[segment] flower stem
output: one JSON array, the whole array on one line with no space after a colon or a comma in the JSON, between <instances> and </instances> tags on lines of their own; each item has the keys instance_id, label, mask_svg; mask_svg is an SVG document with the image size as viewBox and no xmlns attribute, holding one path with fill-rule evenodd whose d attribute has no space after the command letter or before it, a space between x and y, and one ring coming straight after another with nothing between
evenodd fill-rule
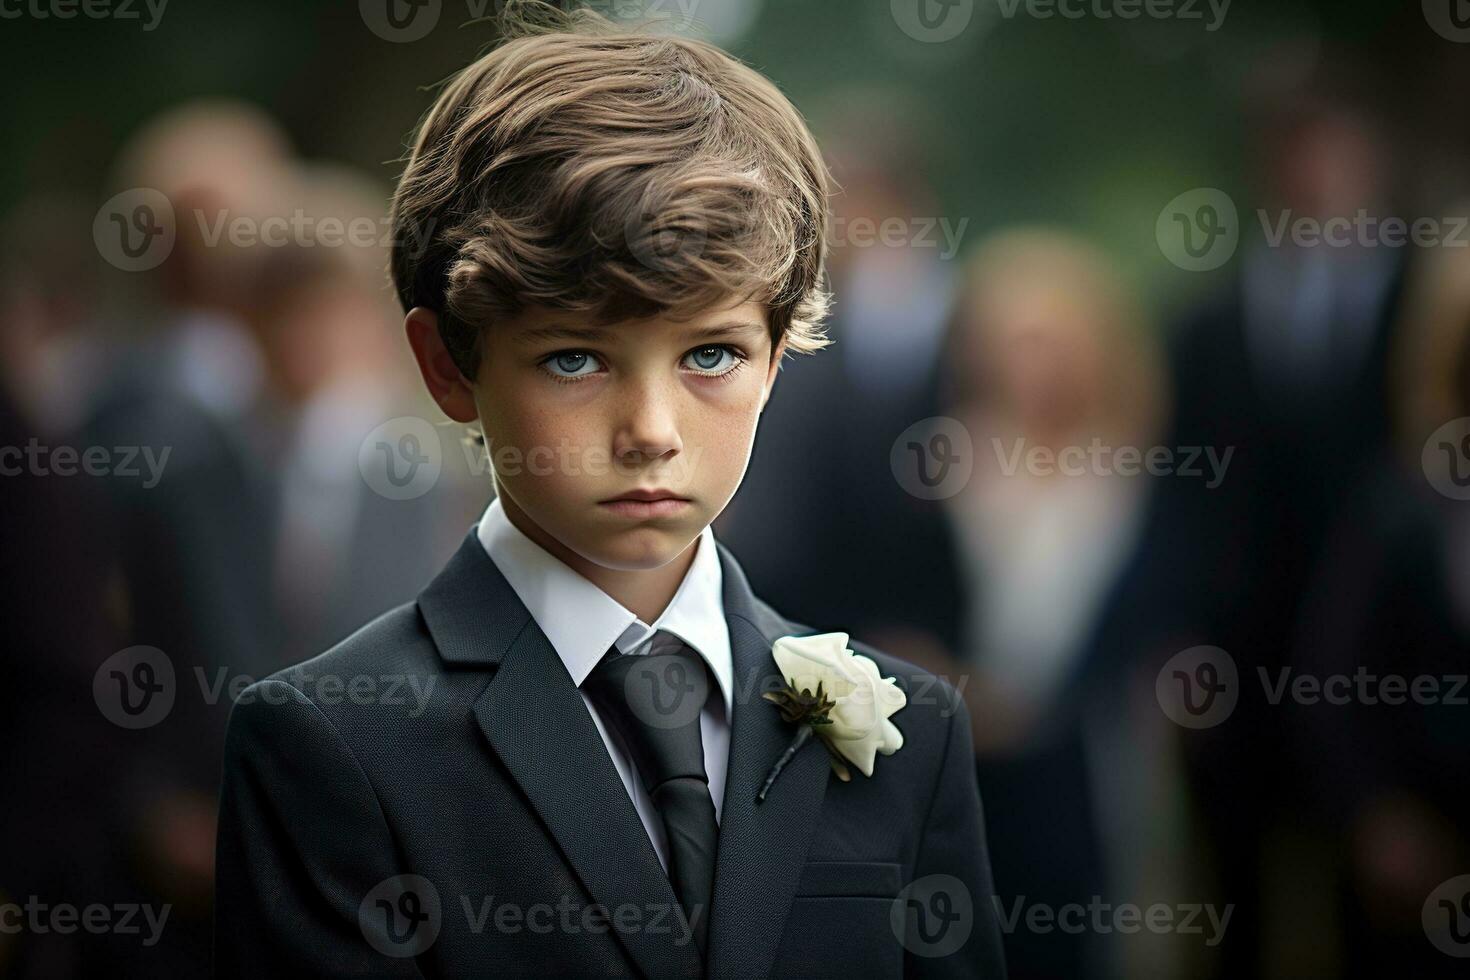
<instances>
[{"instance_id":1,"label":"flower stem","mask_svg":"<svg viewBox=\"0 0 1470 980\"><path fill-rule=\"evenodd\" d=\"M763 801L776 778L789 761L812 736L812 727L807 724L802 724L799 728L796 735L791 743L776 761L767 775L756 797L757 805Z\"/></svg>"}]
</instances>

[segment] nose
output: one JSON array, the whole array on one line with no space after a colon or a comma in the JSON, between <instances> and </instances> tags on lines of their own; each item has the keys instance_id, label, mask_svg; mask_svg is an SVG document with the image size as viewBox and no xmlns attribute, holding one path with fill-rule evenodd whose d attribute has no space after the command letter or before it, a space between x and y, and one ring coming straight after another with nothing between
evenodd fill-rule
<instances>
[{"instance_id":1,"label":"nose","mask_svg":"<svg viewBox=\"0 0 1470 980\"><path fill-rule=\"evenodd\" d=\"M619 461L655 460L667 455L675 455L683 449L678 424L678 389L676 380L640 379L629 382L620 398L622 410L614 438L613 453Z\"/></svg>"}]
</instances>

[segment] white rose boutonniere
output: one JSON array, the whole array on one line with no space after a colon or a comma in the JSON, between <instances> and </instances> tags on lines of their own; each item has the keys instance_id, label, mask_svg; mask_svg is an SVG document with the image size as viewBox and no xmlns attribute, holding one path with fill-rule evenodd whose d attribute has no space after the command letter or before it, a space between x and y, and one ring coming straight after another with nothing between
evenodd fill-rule
<instances>
[{"instance_id":1,"label":"white rose boutonniere","mask_svg":"<svg viewBox=\"0 0 1470 980\"><path fill-rule=\"evenodd\" d=\"M877 752L890 755L903 746L903 734L889 718L906 705L906 696L892 677L882 678L874 660L848 650L849 633L835 632L805 636L787 636L776 639L771 653L787 685L781 690L761 695L778 707L784 720L800 726L792 743L774 763L756 798L761 803L783 767L814 734L827 749L833 771L843 782L852 779L846 763L856 766L865 776L871 777Z\"/></svg>"}]
</instances>

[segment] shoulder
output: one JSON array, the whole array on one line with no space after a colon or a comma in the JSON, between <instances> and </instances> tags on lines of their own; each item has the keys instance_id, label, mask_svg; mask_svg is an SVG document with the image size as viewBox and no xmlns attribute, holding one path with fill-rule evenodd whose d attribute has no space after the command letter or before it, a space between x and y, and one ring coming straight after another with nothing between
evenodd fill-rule
<instances>
[{"instance_id":1,"label":"shoulder","mask_svg":"<svg viewBox=\"0 0 1470 980\"><path fill-rule=\"evenodd\" d=\"M232 739L262 727L279 728L297 725L341 731L352 728L357 717L369 716L376 720L391 716L395 710L423 710L425 693L433 693L444 669L415 603L407 603L387 611L320 655L280 670L248 686L236 700L229 719Z\"/></svg>"},{"instance_id":2,"label":"shoulder","mask_svg":"<svg viewBox=\"0 0 1470 980\"><path fill-rule=\"evenodd\" d=\"M342 678L406 672L424 673L441 670L439 659L415 603L409 602L385 612L321 654L275 673L266 679L297 685L305 678L328 676Z\"/></svg>"}]
</instances>

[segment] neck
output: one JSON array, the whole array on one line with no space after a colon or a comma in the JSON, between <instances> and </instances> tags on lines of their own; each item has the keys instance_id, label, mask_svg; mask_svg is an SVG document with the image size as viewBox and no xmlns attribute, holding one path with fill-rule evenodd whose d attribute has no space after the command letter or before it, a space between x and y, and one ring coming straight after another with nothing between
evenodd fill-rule
<instances>
[{"instance_id":1,"label":"neck","mask_svg":"<svg viewBox=\"0 0 1470 980\"><path fill-rule=\"evenodd\" d=\"M596 586L647 624L652 625L669 605L688 572L700 545L700 537L696 537L678 556L658 568L646 569L626 569L610 568L596 563L567 547L530 519L508 495L502 494L500 498L502 507L511 524L554 557Z\"/></svg>"}]
</instances>

